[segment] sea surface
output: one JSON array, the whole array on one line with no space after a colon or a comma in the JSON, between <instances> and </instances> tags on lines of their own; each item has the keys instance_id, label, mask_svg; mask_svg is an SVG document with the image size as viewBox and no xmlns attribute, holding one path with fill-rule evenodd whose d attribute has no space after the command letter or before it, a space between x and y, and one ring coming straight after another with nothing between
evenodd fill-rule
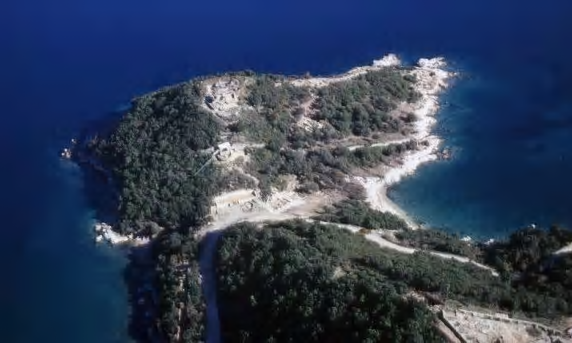
<instances>
[{"instance_id":1,"label":"sea surface","mask_svg":"<svg viewBox=\"0 0 572 343\"><path fill-rule=\"evenodd\" d=\"M0 343L40 342L79 343L127 342L128 301L122 274L126 259L115 250L93 245L90 227L94 212L86 200L81 170L58 158L58 151L87 124L125 105L133 96L198 75L242 69L289 74L335 74L393 51L408 61L435 55L445 56L463 75L444 96L437 129L454 152L454 160L423 166L418 173L392 189L391 196L413 216L431 225L479 237L502 236L527 223L572 225L569 197L572 193L572 44L572 3L566 0L531 1L377 0L340 1L184 0L65 0L54 2L34 0L7 0L0 4L0 228Z\"/></svg>"}]
</instances>

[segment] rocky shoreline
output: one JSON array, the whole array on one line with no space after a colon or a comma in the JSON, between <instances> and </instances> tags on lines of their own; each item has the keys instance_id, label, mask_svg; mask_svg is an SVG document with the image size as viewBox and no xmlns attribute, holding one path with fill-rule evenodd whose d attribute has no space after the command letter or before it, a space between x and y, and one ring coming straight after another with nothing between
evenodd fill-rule
<instances>
[{"instance_id":1,"label":"rocky shoreline","mask_svg":"<svg viewBox=\"0 0 572 343\"><path fill-rule=\"evenodd\" d=\"M451 158L451 151L447 149L440 149L442 140L431 132L437 121L434 116L440 108L439 95L447 89L451 78L458 76L458 73L447 70L447 61L442 57L419 59L416 65L405 72L416 79L414 88L422 97L414 104L404 103L399 107L401 111L414 114L416 119L413 123L414 133L403 139L373 144L371 146L387 145L413 141L418 142L418 149L405 153L396 166L388 167L384 172L383 177L349 177L366 188L367 201L372 208L384 212L390 212L404 219L411 228L415 229L420 227L406 212L390 200L387 195L387 189L415 172L419 166L425 163L437 160L447 160ZM357 77L371 71L377 71L385 68L404 67L402 62L396 54L389 54L378 60L374 60L371 66L356 67L343 74L329 77L319 77L290 80L293 85L301 87L321 88L333 83L346 81Z\"/></svg>"},{"instance_id":2,"label":"rocky shoreline","mask_svg":"<svg viewBox=\"0 0 572 343\"><path fill-rule=\"evenodd\" d=\"M95 240L97 243L106 242L112 245L121 245L136 246L145 245L150 242L150 238L146 237L135 237L131 234L129 235L122 235L114 231L112 226L103 222L99 222L92 225L95 233Z\"/></svg>"},{"instance_id":3,"label":"rocky shoreline","mask_svg":"<svg viewBox=\"0 0 572 343\"><path fill-rule=\"evenodd\" d=\"M62 149L60 153L60 158L74 162L81 166L86 167L100 177L105 180L106 187L113 187L113 180L110 172L103 167L101 163L94 158L87 149L85 143L78 143L78 139L72 138L70 146ZM95 221L92 226L94 234L94 241L97 243L106 243L115 246L120 246L135 247L148 244L151 240L149 237L137 237L133 235L123 235L114 230L113 226L103 221Z\"/></svg>"},{"instance_id":4,"label":"rocky shoreline","mask_svg":"<svg viewBox=\"0 0 572 343\"><path fill-rule=\"evenodd\" d=\"M389 187L399 182L405 177L413 174L422 164L437 160L442 156L449 156L449 153L439 152L439 148L442 142L441 138L431 133L433 128L437 121L434 116L439 111L439 95L449 86L449 80L458 74L446 70L447 64L443 57L430 59L420 59L417 66L411 72L417 79L415 86L416 90L421 94L421 98L413 107L413 113L418 117L414 124L416 132L412 135L412 139L418 142L425 142L420 150L406 153L399 166L389 169L381 179L374 183L377 190L378 196L368 200L382 211L386 210L400 216L408 223L411 228L420 228L409 216L386 195Z\"/></svg>"},{"instance_id":5,"label":"rocky shoreline","mask_svg":"<svg viewBox=\"0 0 572 343\"><path fill-rule=\"evenodd\" d=\"M88 147L88 139L72 139L69 146L61 150L60 158L76 164L83 170L87 189L91 188L98 190L93 194L88 194L88 199L93 202L92 206L98 213L90 226L93 234L94 244L109 245L122 251L128 260L124 273L124 278L127 288L131 311L128 330L131 337L138 341L145 342L157 342L163 340L155 325L158 295L155 286L155 264L153 254L153 237L137 237L133 235L122 235L110 223L115 223L117 214L115 204L117 192L111 172L104 168L102 163L94 157ZM100 193L106 193L105 197Z\"/></svg>"},{"instance_id":6,"label":"rocky shoreline","mask_svg":"<svg viewBox=\"0 0 572 343\"><path fill-rule=\"evenodd\" d=\"M402 104L403 110L413 113L417 119L413 124L415 132L409 136L407 140L419 142L417 150L406 152L396 166L390 167L385 170L383 177L353 177L353 179L363 186L366 190L367 201L373 209L394 214L404 219L410 228L416 229L421 227L387 196L388 188L399 182L405 177L413 174L422 164L441 159L451 159L450 149L440 149L442 140L431 132L436 122L435 115L439 109L439 95L448 88L450 79L457 76L458 74L447 70L447 63L443 57L429 59L420 59L417 64L408 74L416 77L415 90L421 94L421 98L414 104ZM394 56L385 59L392 61L391 66L398 66L402 63ZM403 142L403 138L399 142Z\"/></svg>"}]
</instances>

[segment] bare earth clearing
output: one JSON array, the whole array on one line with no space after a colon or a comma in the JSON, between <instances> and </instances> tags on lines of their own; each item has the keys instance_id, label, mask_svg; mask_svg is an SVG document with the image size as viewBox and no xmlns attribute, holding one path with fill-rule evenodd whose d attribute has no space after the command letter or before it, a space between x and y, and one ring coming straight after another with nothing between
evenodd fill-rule
<instances>
[{"instance_id":1,"label":"bare earth clearing","mask_svg":"<svg viewBox=\"0 0 572 343\"><path fill-rule=\"evenodd\" d=\"M570 343L572 340L565 336L561 330L549 327L533 322L510 318L508 315L500 313L491 313L450 308L446 308L442 310L441 319L445 322L452 326L457 333L461 335L466 342L475 343L491 343L495 342L512 343L548 343L555 342Z\"/></svg>"}]
</instances>

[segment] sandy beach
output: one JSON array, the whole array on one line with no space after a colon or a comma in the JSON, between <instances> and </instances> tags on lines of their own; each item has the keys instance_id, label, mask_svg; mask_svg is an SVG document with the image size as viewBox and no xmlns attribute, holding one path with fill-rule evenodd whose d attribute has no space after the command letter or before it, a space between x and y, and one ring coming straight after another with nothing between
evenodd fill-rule
<instances>
[{"instance_id":1,"label":"sandy beach","mask_svg":"<svg viewBox=\"0 0 572 343\"><path fill-rule=\"evenodd\" d=\"M434 116L439 109L439 94L448 87L448 80L456 74L445 71L446 63L443 58L434 58L432 59L420 59L416 67L409 73L417 78L416 89L421 95L420 101L412 105L403 103L404 109L410 111L416 115L417 119L414 123L415 132L410 136L410 140L425 141L427 145L418 150L408 152L402 157L397 166L388 168L383 177L352 177L366 189L367 201L372 208L380 211L393 213L405 220L412 229L421 228L407 213L387 197L387 189L407 176L413 174L421 164L436 160L438 158L437 153L441 141L439 137L431 134L432 129L436 122ZM402 139L393 143L403 143Z\"/></svg>"}]
</instances>

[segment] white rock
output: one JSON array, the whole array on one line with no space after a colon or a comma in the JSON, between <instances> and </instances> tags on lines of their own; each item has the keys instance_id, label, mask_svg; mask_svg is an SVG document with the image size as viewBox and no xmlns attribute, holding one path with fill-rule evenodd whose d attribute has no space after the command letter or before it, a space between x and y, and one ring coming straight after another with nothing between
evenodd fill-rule
<instances>
[{"instance_id":1,"label":"white rock","mask_svg":"<svg viewBox=\"0 0 572 343\"><path fill-rule=\"evenodd\" d=\"M419 67L427 69L437 69L442 68L447 65L446 64L445 59L442 57L435 57L437 58L426 59L428 58L423 58L419 59L418 63L417 63Z\"/></svg>"},{"instance_id":2,"label":"white rock","mask_svg":"<svg viewBox=\"0 0 572 343\"><path fill-rule=\"evenodd\" d=\"M94 229L98 234L96 237L96 242L100 242L104 240L112 244L117 244L124 243L130 240L128 237L119 234L113 231L113 227L105 223L101 222L94 225Z\"/></svg>"},{"instance_id":3,"label":"white rock","mask_svg":"<svg viewBox=\"0 0 572 343\"><path fill-rule=\"evenodd\" d=\"M373 66L376 67L386 67L397 66L401 65L401 60L394 54L388 54L381 59L373 61Z\"/></svg>"},{"instance_id":4,"label":"white rock","mask_svg":"<svg viewBox=\"0 0 572 343\"><path fill-rule=\"evenodd\" d=\"M61 157L65 159L71 159L72 157L72 153L70 149L66 148L64 148L60 154Z\"/></svg>"}]
</instances>

